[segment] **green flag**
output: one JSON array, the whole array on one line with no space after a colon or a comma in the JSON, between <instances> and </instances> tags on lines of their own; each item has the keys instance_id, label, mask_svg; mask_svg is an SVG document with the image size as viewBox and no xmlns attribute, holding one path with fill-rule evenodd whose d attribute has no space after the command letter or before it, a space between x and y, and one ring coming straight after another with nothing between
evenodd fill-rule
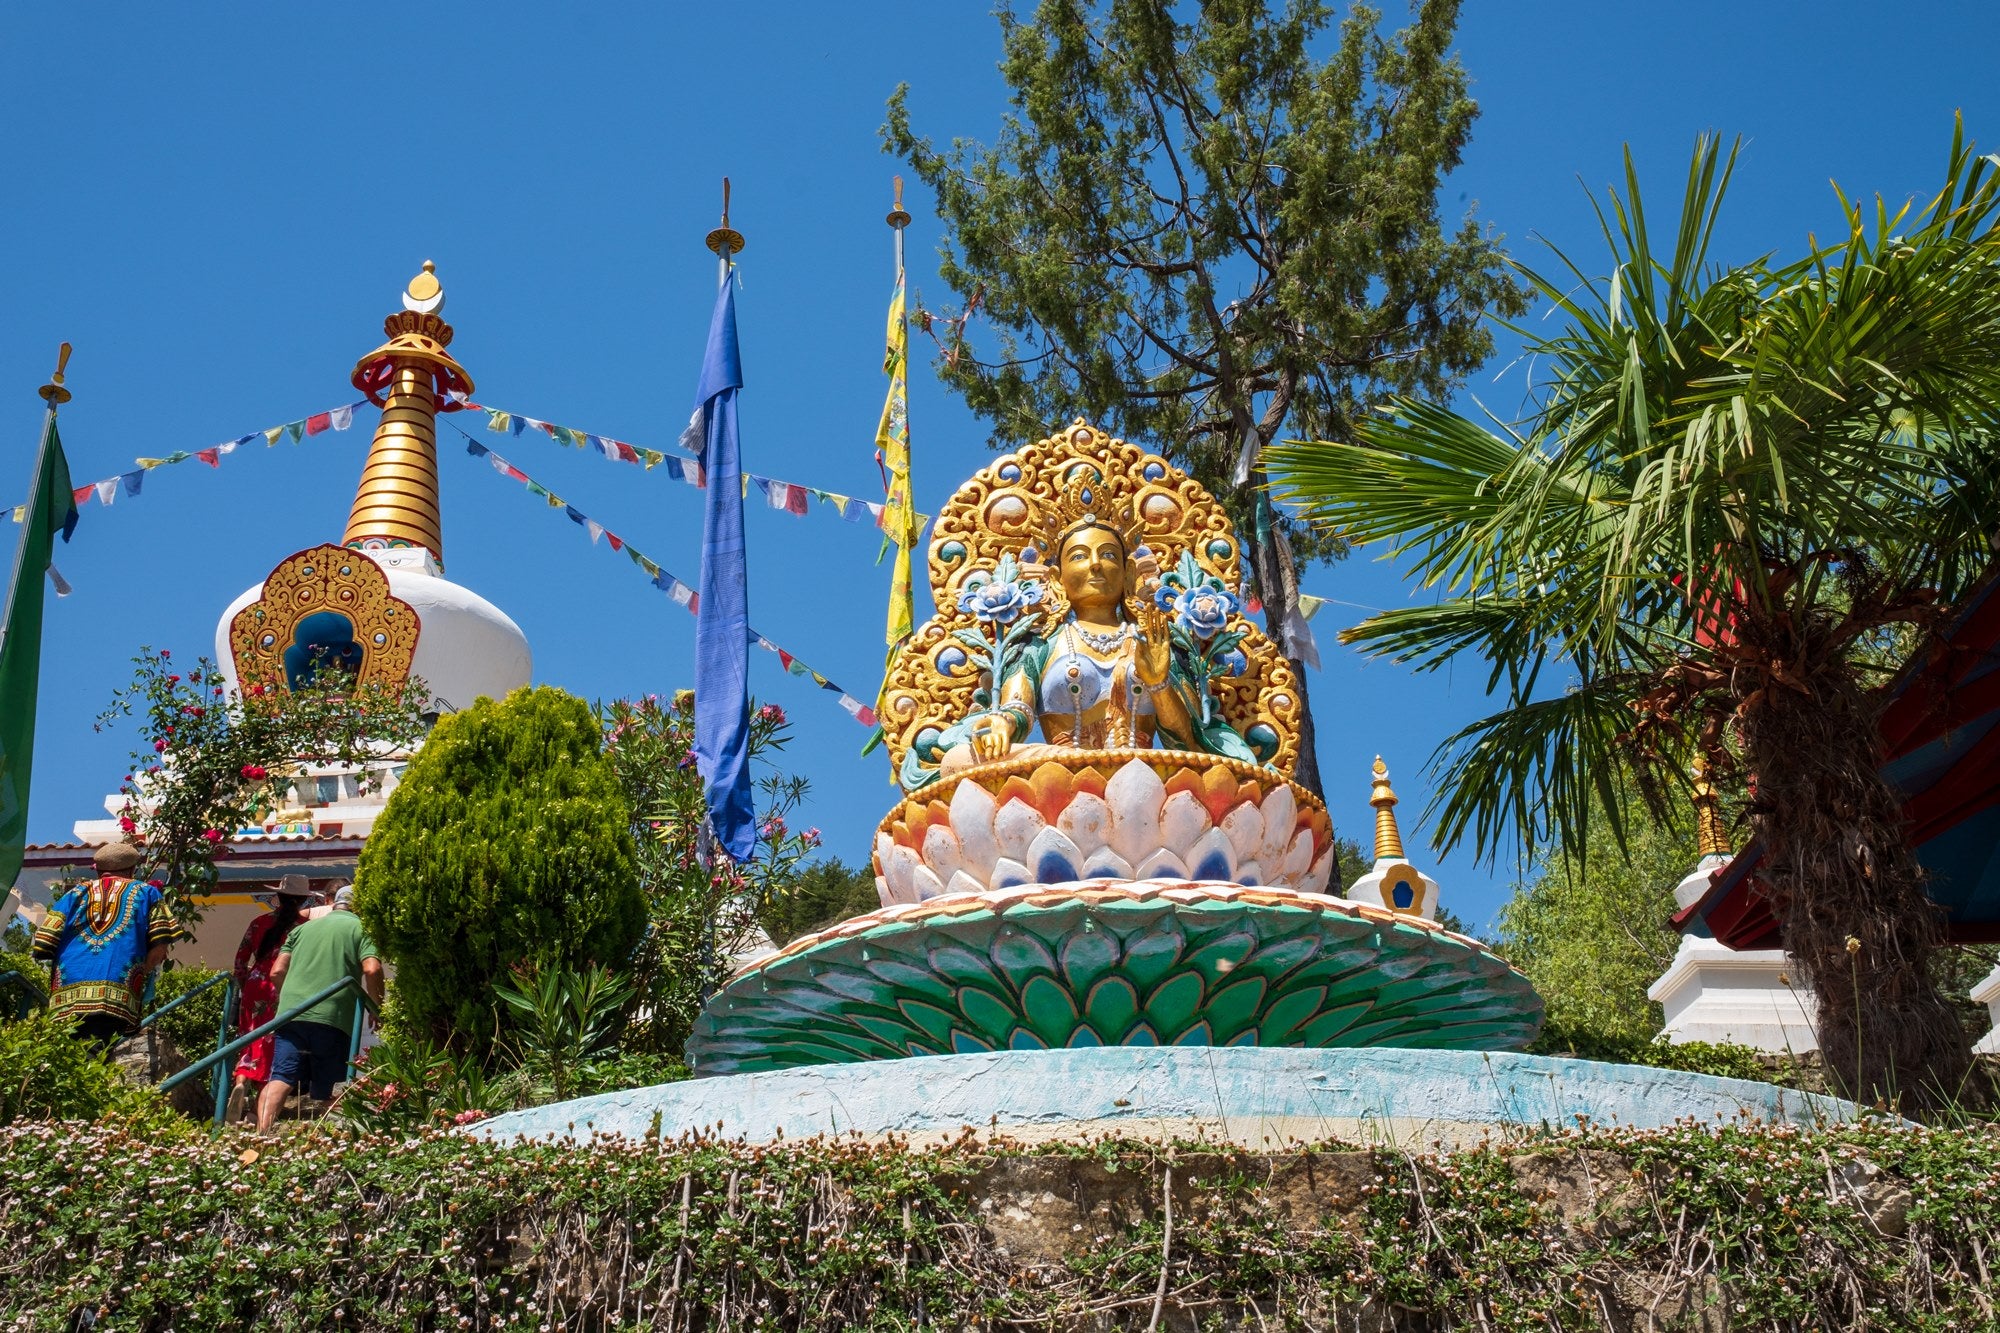
<instances>
[{"instance_id":1,"label":"green flag","mask_svg":"<svg viewBox=\"0 0 2000 1333\"><path fill-rule=\"evenodd\" d=\"M25 848L46 582L57 530L67 542L78 518L70 475L52 411L48 415L37 474L23 518L24 530L0 635L0 888L11 888L20 869Z\"/></svg>"}]
</instances>

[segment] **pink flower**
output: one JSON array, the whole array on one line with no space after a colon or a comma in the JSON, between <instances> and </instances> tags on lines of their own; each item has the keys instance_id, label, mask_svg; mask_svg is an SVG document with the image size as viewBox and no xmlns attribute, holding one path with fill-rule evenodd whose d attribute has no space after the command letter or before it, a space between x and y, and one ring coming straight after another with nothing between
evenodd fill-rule
<instances>
[{"instance_id":1,"label":"pink flower","mask_svg":"<svg viewBox=\"0 0 2000 1333\"><path fill-rule=\"evenodd\" d=\"M772 703L761 706L758 711L758 716L760 720L782 726L787 720L786 715L781 706Z\"/></svg>"},{"instance_id":2,"label":"pink flower","mask_svg":"<svg viewBox=\"0 0 2000 1333\"><path fill-rule=\"evenodd\" d=\"M224 836L222 832L217 829L211 828L204 830L201 836L213 845L222 841Z\"/></svg>"},{"instance_id":3,"label":"pink flower","mask_svg":"<svg viewBox=\"0 0 2000 1333\"><path fill-rule=\"evenodd\" d=\"M129 833L136 831L136 822L129 817L121 816L118 822L122 831Z\"/></svg>"},{"instance_id":4,"label":"pink flower","mask_svg":"<svg viewBox=\"0 0 2000 1333\"><path fill-rule=\"evenodd\" d=\"M246 780L255 781L264 779L267 775L267 770L261 766L252 764L243 766L240 771L240 776Z\"/></svg>"},{"instance_id":5,"label":"pink flower","mask_svg":"<svg viewBox=\"0 0 2000 1333\"><path fill-rule=\"evenodd\" d=\"M159 739L154 742L154 748L157 753L163 753L167 746L165 739Z\"/></svg>"},{"instance_id":6,"label":"pink flower","mask_svg":"<svg viewBox=\"0 0 2000 1333\"><path fill-rule=\"evenodd\" d=\"M453 1118L453 1123L458 1126L473 1123L486 1118L487 1113L481 1110L469 1109L457 1113Z\"/></svg>"},{"instance_id":7,"label":"pink flower","mask_svg":"<svg viewBox=\"0 0 2000 1333\"><path fill-rule=\"evenodd\" d=\"M164 649L160 651L160 657L164 660L170 660L171 654L169 650Z\"/></svg>"},{"instance_id":8,"label":"pink flower","mask_svg":"<svg viewBox=\"0 0 2000 1333\"><path fill-rule=\"evenodd\" d=\"M822 839L821 830L815 826L806 830L802 836L808 847L816 847L820 845Z\"/></svg>"},{"instance_id":9,"label":"pink flower","mask_svg":"<svg viewBox=\"0 0 2000 1333\"><path fill-rule=\"evenodd\" d=\"M182 679L180 675L176 674L170 674L167 678L170 684L178 684Z\"/></svg>"}]
</instances>

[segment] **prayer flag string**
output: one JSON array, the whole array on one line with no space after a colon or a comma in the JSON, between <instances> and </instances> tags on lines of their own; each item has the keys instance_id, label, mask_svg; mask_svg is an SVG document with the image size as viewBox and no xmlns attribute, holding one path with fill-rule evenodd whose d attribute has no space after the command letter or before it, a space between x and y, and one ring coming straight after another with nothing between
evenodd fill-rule
<instances>
[{"instance_id":1,"label":"prayer flag string","mask_svg":"<svg viewBox=\"0 0 2000 1333\"><path fill-rule=\"evenodd\" d=\"M177 451L164 457L142 457L135 460L137 466L134 470L74 488L72 495L73 502L79 509L95 497L101 505L110 506L120 494L130 498L140 496L146 474L157 468L196 459L213 468L219 467L221 458L242 446L261 440L271 447L286 437L297 443L308 437L331 431L345 431L352 425L354 411L367 405L365 400L318 412L297 420L243 435L207 448L194 451ZM24 519L25 505L11 507L12 522L20 523Z\"/></svg>"},{"instance_id":2,"label":"prayer flag string","mask_svg":"<svg viewBox=\"0 0 2000 1333\"><path fill-rule=\"evenodd\" d=\"M658 467L676 480L700 489L706 480L699 457L682 457L460 398L464 408L486 414L488 431L518 437L530 430L539 431L561 446L585 450L615 461L639 465L649 471ZM868 522L879 529L885 521L885 505L813 487L747 472L742 475L745 499L754 487L771 509L802 516L808 513L814 501L832 509L848 522ZM917 516L917 532L929 522L928 516ZM699 453L698 442L691 451Z\"/></svg>"},{"instance_id":3,"label":"prayer flag string","mask_svg":"<svg viewBox=\"0 0 2000 1333\"><path fill-rule=\"evenodd\" d=\"M692 614L699 610L698 590L675 577L616 534L547 489L509 461L460 429L466 439L468 454L485 459L495 472L523 484L529 493L543 498L550 509L558 510L585 530L594 546L602 538L614 552L621 552L647 575L654 586ZM877 719L873 708L850 695L787 650L753 629L749 631L749 642L776 655L789 675L809 678L819 689L837 694L840 706L862 726L873 727Z\"/></svg>"}]
</instances>

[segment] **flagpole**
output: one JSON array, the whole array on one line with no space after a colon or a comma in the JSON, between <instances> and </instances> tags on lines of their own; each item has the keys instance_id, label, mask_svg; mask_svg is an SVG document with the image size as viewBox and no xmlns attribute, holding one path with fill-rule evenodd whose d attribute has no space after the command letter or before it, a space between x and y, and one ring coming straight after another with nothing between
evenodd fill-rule
<instances>
[{"instance_id":1,"label":"flagpole","mask_svg":"<svg viewBox=\"0 0 2000 1333\"><path fill-rule=\"evenodd\" d=\"M41 387L38 392L47 404L43 428L38 445L26 513L31 516L45 500L40 491L40 484L53 424L60 404L70 401L72 395L64 386L66 366L72 351L72 345L64 341L59 348L57 367L49 383ZM3 618L0 618L0 641L4 641L4 629L12 620L14 593L25 557L29 524L23 522L23 539L17 546L8 586L9 590Z\"/></svg>"}]
</instances>

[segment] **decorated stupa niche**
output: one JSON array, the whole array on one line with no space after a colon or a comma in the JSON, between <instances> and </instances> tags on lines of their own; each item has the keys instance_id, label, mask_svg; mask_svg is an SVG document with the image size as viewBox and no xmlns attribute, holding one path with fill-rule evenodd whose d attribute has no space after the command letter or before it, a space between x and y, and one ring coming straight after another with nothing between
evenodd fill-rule
<instances>
[{"instance_id":1,"label":"decorated stupa niche","mask_svg":"<svg viewBox=\"0 0 2000 1333\"><path fill-rule=\"evenodd\" d=\"M1375 812L1373 864L1349 889L1346 896L1351 900L1435 921L1438 907L1438 883L1407 862L1394 810L1399 801L1391 787L1386 766L1379 755L1374 759L1370 803Z\"/></svg>"},{"instance_id":2,"label":"decorated stupa niche","mask_svg":"<svg viewBox=\"0 0 2000 1333\"><path fill-rule=\"evenodd\" d=\"M928 560L937 613L908 640L889 669L881 718L903 797L877 830L873 856L882 908L802 939L738 972L704 1007L687 1052L701 1075L974 1051L1125 1045L1385 1046L1499 1050L1527 1045L1539 1028L1542 1005L1525 979L1478 943L1434 926L1438 886L1403 862L1386 775L1378 769L1375 902L1333 897L1334 833L1323 803L1291 780L1299 748L1297 684L1281 652L1243 614L1240 547L1223 510L1202 486L1159 456L1083 423L992 462L961 487L935 523Z\"/></svg>"}]
</instances>

